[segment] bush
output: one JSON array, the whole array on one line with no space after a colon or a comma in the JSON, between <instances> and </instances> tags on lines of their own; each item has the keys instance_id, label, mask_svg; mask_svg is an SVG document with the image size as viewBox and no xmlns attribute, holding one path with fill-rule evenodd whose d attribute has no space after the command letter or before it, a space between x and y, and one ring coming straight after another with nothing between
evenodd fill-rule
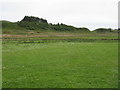
<instances>
[{"instance_id":1,"label":"bush","mask_svg":"<svg viewBox=\"0 0 120 90\"><path fill-rule=\"evenodd\" d=\"M106 29L108 28L99 28L93 31L100 32L112 32L112 29L110 28Z\"/></svg>"}]
</instances>

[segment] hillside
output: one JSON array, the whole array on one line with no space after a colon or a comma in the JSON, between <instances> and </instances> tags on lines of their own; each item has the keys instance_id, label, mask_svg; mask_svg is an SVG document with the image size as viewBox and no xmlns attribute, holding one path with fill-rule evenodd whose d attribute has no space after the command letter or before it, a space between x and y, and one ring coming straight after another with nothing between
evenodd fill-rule
<instances>
[{"instance_id":1,"label":"hillside","mask_svg":"<svg viewBox=\"0 0 120 90\"><path fill-rule=\"evenodd\" d=\"M18 23L14 22L6 21L2 21L2 33L8 33L6 34L14 33L25 32L26 30L26 29L18 25Z\"/></svg>"},{"instance_id":2,"label":"hillside","mask_svg":"<svg viewBox=\"0 0 120 90\"><path fill-rule=\"evenodd\" d=\"M72 26L61 23L56 24L48 23L46 19L36 17L32 16L25 16L21 21L15 22L6 21L2 21L2 25L3 33L8 33L6 34L15 33L19 33L34 32L39 32L37 33L44 32L70 32L85 33L90 33L91 31L87 28L85 27L81 27L79 28ZM110 28L106 29L108 28L99 28L91 32L103 33L109 32L113 32L115 33L119 30L113 30Z\"/></svg>"}]
</instances>

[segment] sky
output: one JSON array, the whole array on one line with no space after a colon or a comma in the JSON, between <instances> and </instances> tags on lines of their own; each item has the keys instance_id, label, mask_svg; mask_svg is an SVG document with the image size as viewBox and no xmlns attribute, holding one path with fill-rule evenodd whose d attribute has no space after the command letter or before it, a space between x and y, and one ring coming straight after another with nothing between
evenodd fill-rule
<instances>
[{"instance_id":1,"label":"sky","mask_svg":"<svg viewBox=\"0 0 120 90\"><path fill-rule=\"evenodd\" d=\"M25 14L27 16L37 16L37 17L46 19L48 22L49 23L57 24L58 23L63 23L69 25L71 25L77 27L86 27L90 29L91 30L93 30L97 28L111 28L115 29L118 28L118 1L120 0L1 0L0 3L0 20L6 20L14 22L19 21L24 18Z\"/></svg>"}]
</instances>

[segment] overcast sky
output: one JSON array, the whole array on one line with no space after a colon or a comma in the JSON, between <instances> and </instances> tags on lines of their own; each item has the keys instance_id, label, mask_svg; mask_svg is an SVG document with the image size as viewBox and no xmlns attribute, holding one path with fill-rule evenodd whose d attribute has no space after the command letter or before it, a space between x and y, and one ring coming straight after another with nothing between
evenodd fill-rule
<instances>
[{"instance_id":1,"label":"overcast sky","mask_svg":"<svg viewBox=\"0 0 120 90\"><path fill-rule=\"evenodd\" d=\"M113 29L118 27L118 1L120 0L4 0L0 1L0 7L3 7L1 8L0 9L0 20L6 20L14 22L16 21L20 21L25 15L32 16L38 16L36 17L47 19L48 23L53 23L55 24L59 22L59 23L63 23L68 25L72 25L78 27L86 27L92 30L102 27L103 28L113 28Z\"/></svg>"}]
</instances>

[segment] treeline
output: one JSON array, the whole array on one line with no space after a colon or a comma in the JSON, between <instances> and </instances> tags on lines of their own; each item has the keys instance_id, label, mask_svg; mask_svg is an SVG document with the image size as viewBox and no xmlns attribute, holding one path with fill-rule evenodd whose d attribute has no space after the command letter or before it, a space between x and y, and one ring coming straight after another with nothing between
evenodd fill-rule
<instances>
[{"instance_id":1,"label":"treeline","mask_svg":"<svg viewBox=\"0 0 120 90\"><path fill-rule=\"evenodd\" d=\"M90 32L90 30L89 29L84 27L80 28L77 28L73 26L68 25L61 23L56 24L48 23L46 19L36 17L32 16L25 16L22 20L17 22L18 23L14 23L16 24L20 27L30 30L48 30L63 31L70 31L85 32ZM95 32L99 32L97 33L102 32L115 32L119 30L113 30L110 28L106 29L108 28L99 28L93 31ZM3 28L7 25L3 23Z\"/></svg>"}]
</instances>

